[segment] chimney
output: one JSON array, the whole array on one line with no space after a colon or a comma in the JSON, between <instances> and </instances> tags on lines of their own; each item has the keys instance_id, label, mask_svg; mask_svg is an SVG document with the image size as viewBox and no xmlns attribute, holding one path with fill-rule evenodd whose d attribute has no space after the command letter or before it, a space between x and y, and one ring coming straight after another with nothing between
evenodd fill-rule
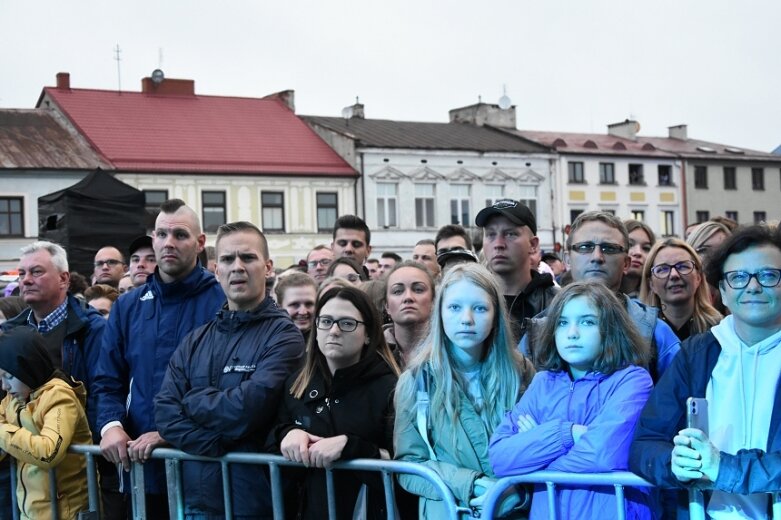
<instances>
[{"instance_id":1,"label":"chimney","mask_svg":"<svg viewBox=\"0 0 781 520\"><path fill-rule=\"evenodd\" d=\"M59 90L70 90L70 77L69 73L65 72L60 72L56 74L56 88Z\"/></svg>"},{"instance_id":2,"label":"chimney","mask_svg":"<svg viewBox=\"0 0 781 520\"><path fill-rule=\"evenodd\" d=\"M365 115L364 104L360 103L356 96L356 103L347 107L343 108L341 114L343 119L347 120L355 118L356 119L365 119Z\"/></svg>"},{"instance_id":3,"label":"chimney","mask_svg":"<svg viewBox=\"0 0 781 520\"><path fill-rule=\"evenodd\" d=\"M673 139L684 140L688 140L687 126L685 123L680 125L672 126L668 127L668 137Z\"/></svg>"},{"instance_id":4,"label":"chimney","mask_svg":"<svg viewBox=\"0 0 781 520\"><path fill-rule=\"evenodd\" d=\"M637 138L637 134L640 129L640 124L636 121L627 119L623 122L608 125L608 134L612 136L619 137L635 141Z\"/></svg>"},{"instance_id":5,"label":"chimney","mask_svg":"<svg viewBox=\"0 0 781 520\"><path fill-rule=\"evenodd\" d=\"M508 109L503 109L498 105L479 102L477 104L450 110L449 113L450 123L464 123L473 124L479 126L487 125L504 128L516 129L516 107L511 105Z\"/></svg>"},{"instance_id":6,"label":"chimney","mask_svg":"<svg viewBox=\"0 0 781 520\"><path fill-rule=\"evenodd\" d=\"M160 78L146 77L142 79L142 93L152 95L192 96L195 96L194 87L194 80Z\"/></svg>"},{"instance_id":7,"label":"chimney","mask_svg":"<svg viewBox=\"0 0 781 520\"><path fill-rule=\"evenodd\" d=\"M265 96L261 99L272 99L281 101L290 110L295 113L295 91L291 89L278 92Z\"/></svg>"}]
</instances>

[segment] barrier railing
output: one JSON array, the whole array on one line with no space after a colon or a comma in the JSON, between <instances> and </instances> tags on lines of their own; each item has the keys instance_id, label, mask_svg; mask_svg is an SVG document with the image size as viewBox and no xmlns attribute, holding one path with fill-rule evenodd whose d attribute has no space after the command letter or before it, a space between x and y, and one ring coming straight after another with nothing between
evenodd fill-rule
<instances>
[{"instance_id":1,"label":"barrier railing","mask_svg":"<svg viewBox=\"0 0 781 520\"><path fill-rule=\"evenodd\" d=\"M280 467L286 466L304 468L302 464L289 461L278 455L254 453L231 453L219 458L202 457L167 448L156 448L151 455L152 459L165 459L170 514L172 519L184 519L184 498L182 492L181 462L186 461L212 462L222 465L223 500L226 518L232 518L230 471L226 471L231 464L252 464L269 466L269 472L273 513L275 520L283 520L285 516ZM333 471L375 471L381 473L384 488L388 520L395 520L396 508L393 475L400 473L416 475L429 481L437 490L442 498L449 518L457 519L460 513L471 513L471 509L458 507L452 493L438 473L423 465L414 463L373 459L358 459L334 464L333 468L326 470L328 519L336 519L336 500L333 481ZM146 516L145 509L143 464L131 464L131 500L134 520L144 520ZM88 468L95 468L94 456L100 456L99 446L91 445L70 446L70 452L87 455ZM89 479L90 497L90 510L98 511L97 507L93 508L93 492L98 496L97 480Z\"/></svg>"},{"instance_id":2,"label":"barrier railing","mask_svg":"<svg viewBox=\"0 0 781 520\"><path fill-rule=\"evenodd\" d=\"M304 468L302 464L289 461L280 456L256 453L231 453L219 458L202 457L167 448L157 448L152 453L151 458L165 460L170 518L184 519L184 502L181 466L183 461L213 462L221 465L224 510L226 519L232 518L231 486L229 469L230 464L251 464L268 466L270 479L273 514L275 520L281 520L285 517L282 487L281 466ZM556 485L614 487L616 499L616 519L625 520L626 513L625 487L654 487L651 483L630 472L579 474L550 471L539 471L534 473L501 478L487 491L483 504L481 518L494 519L501 495L510 487L519 484L545 484L550 520L557 520ZM336 519L336 499L334 491L333 470L362 471L375 471L382 474L388 520L395 520L396 510L393 475L401 473L416 475L429 481L441 495L449 519L457 519L460 514L472 515L472 509L458 506L452 493L438 473L421 464L373 459L359 459L335 464L332 469L326 470L328 519ZM101 457L99 445L73 445L68 451L85 456L87 467L89 511L79 516L79 519L99 518L100 498L95 457ZM130 479L132 514L134 520L146 520L143 464L131 464ZM701 492L690 493L690 519L695 520L706 518ZM51 488L53 520L58 516L55 470L50 470L49 484ZM774 518L781 518L781 493L770 493ZM11 458L11 493L16 506L15 461ZM14 507L13 515L15 520L19 517L18 507Z\"/></svg>"},{"instance_id":3,"label":"barrier railing","mask_svg":"<svg viewBox=\"0 0 781 520\"><path fill-rule=\"evenodd\" d=\"M545 484L547 493L549 520L557 520L556 495L556 485L614 486L616 495L616 517L620 520L624 520L626 516L624 490L624 486L641 487L653 487L653 485L640 477L630 472L620 472L581 474L568 473L552 471L539 471L530 474L506 477L499 479L496 484L487 491L482 513L483 518L494 518L496 507L501 496L508 488L517 484Z\"/></svg>"}]
</instances>

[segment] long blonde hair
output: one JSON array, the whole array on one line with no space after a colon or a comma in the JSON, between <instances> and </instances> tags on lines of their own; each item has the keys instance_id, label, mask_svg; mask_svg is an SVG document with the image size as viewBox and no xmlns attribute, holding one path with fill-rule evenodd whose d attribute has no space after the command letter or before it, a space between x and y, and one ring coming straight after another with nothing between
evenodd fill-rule
<instances>
[{"instance_id":1,"label":"long blonde hair","mask_svg":"<svg viewBox=\"0 0 781 520\"><path fill-rule=\"evenodd\" d=\"M702 259L690 244L678 238L671 237L658 242L650 251L643 269L641 284L640 300L647 304L659 308L663 314L665 306L657 294L652 291L650 287L652 274L651 273L656 258L661 250L668 247L683 249L689 256L694 265L694 269L700 274L701 280L693 296L694 303L691 326L691 333L695 334L707 331L722 320L723 316L711 304L710 289L704 275Z\"/></svg>"},{"instance_id":2,"label":"long blonde hair","mask_svg":"<svg viewBox=\"0 0 781 520\"><path fill-rule=\"evenodd\" d=\"M415 409L417 384L416 380L422 370L426 370L428 374L431 409L440 412L431 416L434 429L447 429L458 420L462 396L465 392L465 384L455 367L451 343L445 333L442 318L442 304L449 287L462 280L466 280L487 292L495 310L492 331L485 341L485 349L479 383L486 404L479 413L490 434L502 419L505 412L513 407L534 376L534 370L530 362L524 358L511 342L512 334L508 324L506 306L494 277L485 267L475 263L464 263L452 267L443 278L435 299L429 333L398 382L396 396L396 407L398 411ZM451 429L451 434L455 437L455 429Z\"/></svg>"}]
</instances>

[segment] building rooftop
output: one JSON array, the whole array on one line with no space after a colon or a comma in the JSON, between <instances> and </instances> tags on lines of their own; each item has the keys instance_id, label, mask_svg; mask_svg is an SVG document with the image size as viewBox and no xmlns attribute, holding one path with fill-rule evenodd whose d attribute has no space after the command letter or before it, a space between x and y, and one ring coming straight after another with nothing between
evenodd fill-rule
<instances>
[{"instance_id":1,"label":"building rooftop","mask_svg":"<svg viewBox=\"0 0 781 520\"><path fill-rule=\"evenodd\" d=\"M57 87L45 87L37 105L45 107L51 102L65 115L77 130L119 170L134 172L167 172L336 176L356 176L357 172L338 155L278 97L249 98L195 95L193 81L164 79L159 85L148 78L143 79L141 92L133 92L70 88L69 74L59 73Z\"/></svg>"},{"instance_id":2,"label":"building rooftop","mask_svg":"<svg viewBox=\"0 0 781 520\"><path fill-rule=\"evenodd\" d=\"M70 170L92 170L98 168L111 169L110 165L80 137L69 132L50 112L40 109L1 109L0 114L0 168L7 169Z\"/></svg>"}]
</instances>

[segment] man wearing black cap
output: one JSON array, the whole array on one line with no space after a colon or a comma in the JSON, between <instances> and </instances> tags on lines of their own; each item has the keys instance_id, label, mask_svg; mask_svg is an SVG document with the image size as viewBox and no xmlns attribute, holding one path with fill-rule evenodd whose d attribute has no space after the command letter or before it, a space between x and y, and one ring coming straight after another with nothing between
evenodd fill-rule
<instances>
[{"instance_id":1,"label":"man wearing black cap","mask_svg":"<svg viewBox=\"0 0 781 520\"><path fill-rule=\"evenodd\" d=\"M152 244L152 238L146 235L142 235L133 240L128 251L128 256L130 260L129 271L132 284L135 287L139 287L145 284L148 276L153 273L157 264Z\"/></svg>"},{"instance_id":2,"label":"man wearing black cap","mask_svg":"<svg viewBox=\"0 0 781 520\"><path fill-rule=\"evenodd\" d=\"M536 218L529 208L516 200L504 199L478 212L475 221L477 226L483 228L483 249L487 266L496 276L505 297L516 341L525 333L525 320L534 316L547 307L555 295L557 290L550 275L543 275L530 268L530 256L537 250L539 242L536 232Z\"/></svg>"}]
</instances>

